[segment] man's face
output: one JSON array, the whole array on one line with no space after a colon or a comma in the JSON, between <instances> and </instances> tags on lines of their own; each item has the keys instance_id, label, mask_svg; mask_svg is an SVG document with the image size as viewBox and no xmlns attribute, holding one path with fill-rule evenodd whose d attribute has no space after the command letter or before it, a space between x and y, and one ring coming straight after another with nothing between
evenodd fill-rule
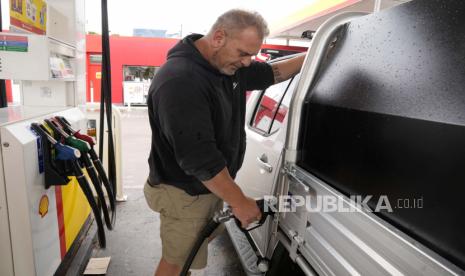
<instances>
[{"instance_id":1,"label":"man's face","mask_svg":"<svg viewBox=\"0 0 465 276\"><path fill-rule=\"evenodd\" d=\"M211 63L222 73L226 75L234 75L239 68L250 66L252 56L256 55L261 47L262 43L262 39L258 35L256 29L251 27L241 31L239 31L234 34L228 34L221 31L223 35L222 37L221 33L214 35L218 46L213 54Z\"/></svg>"}]
</instances>

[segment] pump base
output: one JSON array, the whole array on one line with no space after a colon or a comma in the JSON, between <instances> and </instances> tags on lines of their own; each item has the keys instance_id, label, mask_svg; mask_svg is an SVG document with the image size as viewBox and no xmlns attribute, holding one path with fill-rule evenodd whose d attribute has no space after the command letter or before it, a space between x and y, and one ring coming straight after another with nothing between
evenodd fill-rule
<instances>
[{"instance_id":1,"label":"pump base","mask_svg":"<svg viewBox=\"0 0 465 276\"><path fill-rule=\"evenodd\" d=\"M97 226L92 216L89 216L80 231L73 244L64 258L54 275L68 275L66 276L82 275L91 256L94 242L96 242L97 230Z\"/></svg>"}]
</instances>

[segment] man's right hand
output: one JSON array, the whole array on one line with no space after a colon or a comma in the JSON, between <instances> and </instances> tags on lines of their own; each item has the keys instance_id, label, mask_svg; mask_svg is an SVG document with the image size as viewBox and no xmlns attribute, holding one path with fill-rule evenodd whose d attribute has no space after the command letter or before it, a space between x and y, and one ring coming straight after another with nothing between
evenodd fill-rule
<instances>
[{"instance_id":1,"label":"man's right hand","mask_svg":"<svg viewBox=\"0 0 465 276\"><path fill-rule=\"evenodd\" d=\"M231 206L234 215L241 223L242 228L247 228L248 225L253 222L256 221L260 220L262 214L256 203L257 202L253 199L248 197L244 197L244 200L239 204L235 206Z\"/></svg>"},{"instance_id":2,"label":"man's right hand","mask_svg":"<svg viewBox=\"0 0 465 276\"><path fill-rule=\"evenodd\" d=\"M231 177L226 167L211 179L203 182L204 185L212 192L222 199L231 206L234 215L241 223L243 228L245 228L251 223L261 219L261 213L257 205L255 200L244 195L240 188L234 181Z\"/></svg>"}]
</instances>

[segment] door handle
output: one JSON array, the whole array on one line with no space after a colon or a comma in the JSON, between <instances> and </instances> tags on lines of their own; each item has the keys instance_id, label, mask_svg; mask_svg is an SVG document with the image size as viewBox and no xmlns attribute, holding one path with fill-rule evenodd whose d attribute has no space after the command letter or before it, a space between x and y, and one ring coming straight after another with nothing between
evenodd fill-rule
<instances>
[{"instance_id":1,"label":"door handle","mask_svg":"<svg viewBox=\"0 0 465 276\"><path fill-rule=\"evenodd\" d=\"M268 159L266 154L264 154L260 157L257 157L257 162L261 168L265 169L268 173L271 173L273 171L273 167L268 163Z\"/></svg>"}]
</instances>

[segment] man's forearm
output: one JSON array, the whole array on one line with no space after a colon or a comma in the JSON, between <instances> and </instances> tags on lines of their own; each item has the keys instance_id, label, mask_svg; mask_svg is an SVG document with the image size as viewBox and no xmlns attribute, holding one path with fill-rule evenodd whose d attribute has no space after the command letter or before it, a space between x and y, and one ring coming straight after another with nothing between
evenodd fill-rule
<instances>
[{"instance_id":1,"label":"man's forearm","mask_svg":"<svg viewBox=\"0 0 465 276\"><path fill-rule=\"evenodd\" d=\"M281 61L273 63L272 66L275 82L276 83L278 83L288 79L296 75L300 70L303 64L306 54L307 53L303 53L295 57Z\"/></svg>"},{"instance_id":2,"label":"man's forearm","mask_svg":"<svg viewBox=\"0 0 465 276\"><path fill-rule=\"evenodd\" d=\"M213 193L222 199L227 203L233 207L239 206L245 199L245 196L240 188L234 181L231 177L226 167L211 179L202 183Z\"/></svg>"}]
</instances>

